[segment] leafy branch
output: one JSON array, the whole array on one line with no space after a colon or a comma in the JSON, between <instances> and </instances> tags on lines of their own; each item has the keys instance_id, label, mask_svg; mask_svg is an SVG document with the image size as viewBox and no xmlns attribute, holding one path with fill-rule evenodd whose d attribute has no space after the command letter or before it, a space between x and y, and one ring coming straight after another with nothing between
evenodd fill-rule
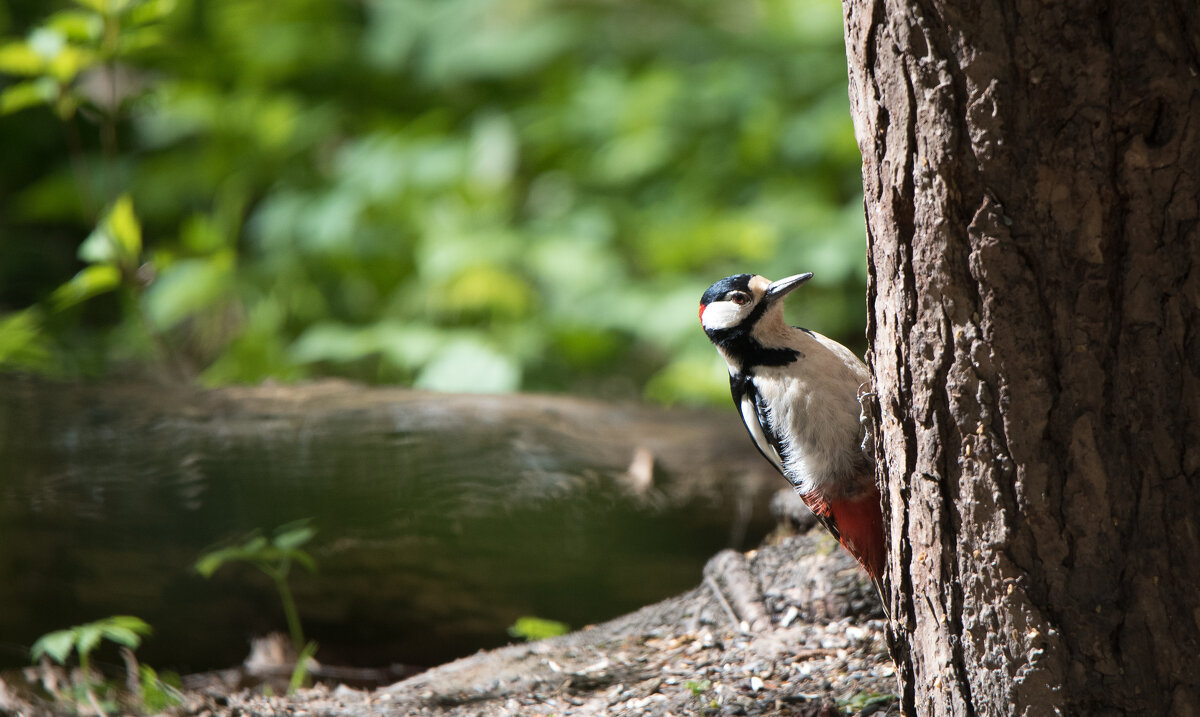
<instances>
[{"instance_id":1,"label":"leafy branch","mask_svg":"<svg viewBox=\"0 0 1200 717\"><path fill-rule=\"evenodd\" d=\"M84 204L90 214L95 207L82 140L75 122L79 114L93 120L99 125L101 146L108 168L108 197L113 195L113 165L118 154L117 124L125 95L133 94L129 88L130 82L120 82L119 63L132 55L163 43L161 24L175 8L175 0L74 0L75 7L53 13L24 37L0 42L0 73L23 78L0 91L0 115L47 104L64 124L73 168ZM85 82L85 78L96 78L101 82Z\"/></svg>"}]
</instances>

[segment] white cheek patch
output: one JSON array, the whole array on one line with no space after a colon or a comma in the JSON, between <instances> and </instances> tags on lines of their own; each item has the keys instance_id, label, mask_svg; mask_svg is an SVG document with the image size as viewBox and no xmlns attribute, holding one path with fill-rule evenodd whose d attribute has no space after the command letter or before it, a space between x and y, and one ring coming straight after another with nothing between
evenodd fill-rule
<instances>
[{"instance_id":1,"label":"white cheek patch","mask_svg":"<svg viewBox=\"0 0 1200 717\"><path fill-rule=\"evenodd\" d=\"M741 322L749 310L750 304L739 306L730 301L719 301L708 304L702 315L702 324L705 329L714 330L729 328Z\"/></svg>"}]
</instances>

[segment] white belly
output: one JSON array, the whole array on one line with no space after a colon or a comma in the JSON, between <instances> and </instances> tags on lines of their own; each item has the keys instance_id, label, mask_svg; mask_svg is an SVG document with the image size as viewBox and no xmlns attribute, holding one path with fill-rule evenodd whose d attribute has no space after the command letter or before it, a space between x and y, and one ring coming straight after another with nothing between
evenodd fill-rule
<instances>
[{"instance_id":1,"label":"white belly","mask_svg":"<svg viewBox=\"0 0 1200 717\"><path fill-rule=\"evenodd\" d=\"M770 408L772 421L784 442L783 461L785 474L801 493L819 490L830 496L843 492L857 492L863 457L861 453L858 390L869 379L865 366L841 346L834 344L854 362L848 365L845 357L826 347L821 336L812 341L797 362L784 367L758 367L754 369L756 386L763 400Z\"/></svg>"}]
</instances>

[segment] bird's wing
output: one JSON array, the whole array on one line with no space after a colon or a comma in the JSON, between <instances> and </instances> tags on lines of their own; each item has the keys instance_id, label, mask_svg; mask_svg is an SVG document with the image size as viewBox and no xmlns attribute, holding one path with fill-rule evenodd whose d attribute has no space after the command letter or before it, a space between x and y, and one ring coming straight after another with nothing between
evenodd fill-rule
<instances>
[{"instance_id":1,"label":"bird's wing","mask_svg":"<svg viewBox=\"0 0 1200 717\"><path fill-rule=\"evenodd\" d=\"M832 535L836 539L841 542L841 532L836 519L833 513L832 506L817 494L815 493L801 494L801 498L818 520Z\"/></svg>"},{"instance_id":2,"label":"bird's wing","mask_svg":"<svg viewBox=\"0 0 1200 717\"><path fill-rule=\"evenodd\" d=\"M782 474L786 476L782 458L782 444L777 434L771 427L768 414L752 381L746 376L738 374L730 377L731 394L745 426L758 450Z\"/></svg>"}]
</instances>

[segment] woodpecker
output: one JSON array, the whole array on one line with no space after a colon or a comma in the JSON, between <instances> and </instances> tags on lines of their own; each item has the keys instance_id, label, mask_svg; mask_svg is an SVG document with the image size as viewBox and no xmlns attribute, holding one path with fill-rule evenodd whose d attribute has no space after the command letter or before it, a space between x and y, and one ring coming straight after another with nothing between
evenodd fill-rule
<instances>
[{"instance_id":1,"label":"woodpecker","mask_svg":"<svg viewBox=\"0 0 1200 717\"><path fill-rule=\"evenodd\" d=\"M843 345L809 329L789 326L784 319L783 298L814 276L805 272L773 282L759 275L739 274L721 279L708 288L701 298L699 315L704 331L728 365L732 398L757 449L794 487L819 520L865 569L880 588L886 553L879 493L871 459L862 450L860 391L870 383L869 371L862 361Z\"/></svg>"}]
</instances>

